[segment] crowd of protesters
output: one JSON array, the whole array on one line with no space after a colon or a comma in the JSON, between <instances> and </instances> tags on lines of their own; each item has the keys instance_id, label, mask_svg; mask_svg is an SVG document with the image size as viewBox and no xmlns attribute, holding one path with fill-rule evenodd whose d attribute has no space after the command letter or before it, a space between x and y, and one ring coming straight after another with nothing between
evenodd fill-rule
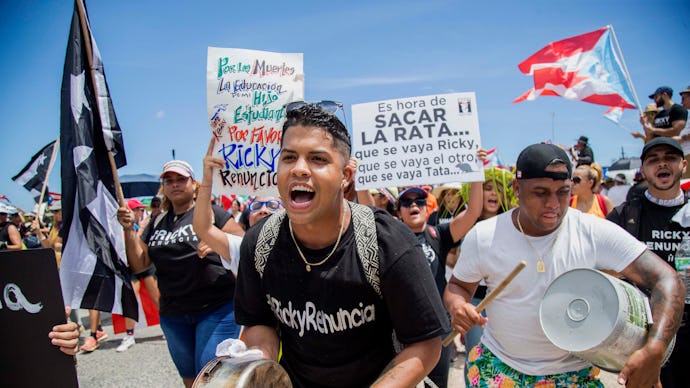
<instances>
[{"instance_id":1,"label":"crowd of protesters","mask_svg":"<svg viewBox=\"0 0 690 388\"><path fill-rule=\"evenodd\" d=\"M278 171L279 197L231 197L227 204L211 195L212 175L224 162L211 156L212 140L199 181L188 162L173 160L162 166L160 194L152 199L150 210L138 200L118 210L118 218L124 229L128 263L134 273L156 279L162 327L171 356L186 387L190 385L223 339L242 337L249 348L259 349L265 358L281 362L295 386L415 385L429 375L431 384L447 387L450 352L441 348L441 339L453 329L461 333L468 353L465 375L466 386L492 386L497 382L513 381L517 386L554 385L601 386L596 367L551 345L535 319L542 294L550 281L574 265L607 270L649 291L654 322L645 346L631 355L619 377L619 383L638 386L686 387L690 383L682 368L689 352L686 294L678 277L674 254L684 234L659 232L690 232L690 208L680 179L689 177L690 131L686 114L690 104L690 86L681 92L682 105L673 102L673 89L663 86L649 96L654 102L639 119L643 130L631 134L645 142L633 187L624 175L605 176L587 136L581 136L573 146L526 144L515 165L486 168L484 182L392 187L352 191L357 162L350 157L350 138L332 106L306 102L287 106ZM39 222L34 215L0 207L1 249L54 248L59 261L60 203L52 205L52 218ZM532 270L492 303L485 315L474 309L521 258L535 257ZM60 325L49 335L68 354L76 353L75 324ZM669 361L662 366L663 355L677 331L676 344ZM312 326L298 317L310 311L318 316ZM375 247L373 257L362 246Z\"/></svg>"}]
</instances>

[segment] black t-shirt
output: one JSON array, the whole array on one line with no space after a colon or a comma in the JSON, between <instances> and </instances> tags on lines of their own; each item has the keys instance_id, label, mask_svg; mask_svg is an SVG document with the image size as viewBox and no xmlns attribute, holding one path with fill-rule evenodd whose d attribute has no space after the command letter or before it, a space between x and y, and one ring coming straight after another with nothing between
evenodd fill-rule
<instances>
[{"instance_id":1,"label":"black t-shirt","mask_svg":"<svg viewBox=\"0 0 690 388\"><path fill-rule=\"evenodd\" d=\"M669 110L664 109L657 114L654 119L654 128L671 128L674 121L681 120L687 120L688 112L682 105L678 104L673 104Z\"/></svg>"},{"instance_id":2,"label":"black t-shirt","mask_svg":"<svg viewBox=\"0 0 690 388\"><path fill-rule=\"evenodd\" d=\"M352 222L347 228L333 256L322 265L313 267L308 273L291 239L286 216L268 260L261 280L254 266L254 253L258 236L267 217L248 230L242 242L235 299L235 322L248 326L261 325L279 328L283 354L281 363L290 376L295 387L356 387L367 386L374 382L395 354L392 338L393 328L400 343L412 343L439 336L449 329L447 317L424 255L409 228L379 209L375 209L378 245L382 299L378 296L365 277L357 251ZM332 246L315 251L299 245L310 263L320 261L332 250Z\"/></svg>"},{"instance_id":3,"label":"black t-shirt","mask_svg":"<svg viewBox=\"0 0 690 388\"><path fill-rule=\"evenodd\" d=\"M639 221L637 239L646 244L648 249L652 251L667 262L671 267L675 269L675 254L685 234L690 234L690 229L683 227L675 222L671 221L672 218L683 205L668 207L658 205L648 200L643 194L642 198L638 199L641 207ZM625 224L628 220L628 213L625 209L626 206L631 206L628 201L607 215L607 219L625 228Z\"/></svg>"},{"instance_id":4,"label":"black t-shirt","mask_svg":"<svg viewBox=\"0 0 690 388\"><path fill-rule=\"evenodd\" d=\"M452 236L449 222L434 226L426 226L433 229L433 231L427 231L419 233L415 233L416 237L422 248L435 280L436 285L440 295L442 296L447 283L445 276L446 259L449 252L453 247L457 246L459 242L454 242ZM432 234L435 233L438 244L438 252L435 251L434 244L427 241L427 234Z\"/></svg>"},{"instance_id":5,"label":"black t-shirt","mask_svg":"<svg viewBox=\"0 0 690 388\"><path fill-rule=\"evenodd\" d=\"M451 222L453 218L463 210L463 207L459 207L454 211L452 212L446 209L442 210L437 210L432 213L427 220L427 224L433 226Z\"/></svg>"},{"instance_id":6,"label":"black t-shirt","mask_svg":"<svg viewBox=\"0 0 690 388\"><path fill-rule=\"evenodd\" d=\"M141 236L142 240L147 243L149 256L155 265L160 293L160 315L181 315L209 311L231 301L234 293L235 278L231 271L224 268L218 255L214 253L202 258L198 256L196 251L199 240L192 227L194 207L188 211L177 216L171 211L167 212L157 224L155 218L149 222ZM214 224L222 228L231 216L221 208L213 205Z\"/></svg>"},{"instance_id":7,"label":"black t-shirt","mask_svg":"<svg viewBox=\"0 0 690 388\"><path fill-rule=\"evenodd\" d=\"M0 244L0 250L5 250L7 245L11 244L9 236L9 233L8 228L12 225L11 221L6 221L8 222L2 223L0 225L0 242L4 242L6 244Z\"/></svg>"},{"instance_id":8,"label":"black t-shirt","mask_svg":"<svg viewBox=\"0 0 690 388\"><path fill-rule=\"evenodd\" d=\"M584 165L591 165L594 161L594 157L592 148L588 146L584 146L582 150L578 151L578 157L577 166Z\"/></svg>"}]
</instances>

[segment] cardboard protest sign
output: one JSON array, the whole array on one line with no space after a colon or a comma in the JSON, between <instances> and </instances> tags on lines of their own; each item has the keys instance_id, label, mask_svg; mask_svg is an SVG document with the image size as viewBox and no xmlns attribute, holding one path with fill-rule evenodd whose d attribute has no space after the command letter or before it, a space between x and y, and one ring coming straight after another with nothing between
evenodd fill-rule
<instances>
[{"instance_id":1,"label":"cardboard protest sign","mask_svg":"<svg viewBox=\"0 0 690 388\"><path fill-rule=\"evenodd\" d=\"M285 112L284 105L290 102L303 100L304 90L303 55L299 53L286 54L252 50L209 47L207 65L207 97L208 117L212 133L216 140L214 155L225 160L225 167L214 176L213 191L222 194L255 195L278 195L276 175Z\"/></svg>"},{"instance_id":2,"label":"cardboard protest sign","mask_svg":"<svg viewBox=\"0 0 690 388\"><path fill-rule=\"evenodd\" d=\"M0 252L0 327L5 328L4 343L0 350L0 374L4 387L77 387L78 383L74 357L65 354L52 344L48 335L54 326L66 322L65 309L60 286L54 251L50 249L34 249L28 250Z\"/></svg>"},{"instance_id":3,"label":"cardboard protest sign","mask_svg":"<svg viewBox=\"0 0 690 388\"><path fill-rule=\"evenodd\" d=\"M484 181L483 166L475 154L480 147L480 137L475 93L471 92L414 97L352 105L353 127L353 154L359 161L356 176L356 189L456 182Z\"/></svg>"}]
</instances>

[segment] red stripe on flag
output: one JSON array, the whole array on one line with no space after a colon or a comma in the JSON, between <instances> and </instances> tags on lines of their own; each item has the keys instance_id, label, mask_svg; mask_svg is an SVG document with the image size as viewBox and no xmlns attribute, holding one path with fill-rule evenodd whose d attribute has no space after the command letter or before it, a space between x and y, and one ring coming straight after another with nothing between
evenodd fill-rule
<instances>
[{"instance_id":1,"label":"red stripe on flag","mask_svg":"<svg viewBox=\"0 0 690 388\"><path fill-rule=\"evenodd\" d=\"M159 312L152 300L146 286L142 283L138 294L139 310L139 320L138 325L152 326L160 324ZM126 330L126 323L125 318L121 315L113 313L112 316L113 330L114 334L124 333Z\"/></svg>"},{"instance_id":2,"label":"red stripe on flag","mask_svg":"<svg viewBox=\"0 0 690 388\"><path fill-rule=\"evenodd\" d=\"M569 88L582 82L588 79L588 77L578 77L576 72L564 72L562 68L558 67L549 67L547 68L542 68L534 71L534 88L538 90L541 89L548 89L547 84L556 85L562 85Z\"/></svg>"},{"instance_id":3,"label":"red stripe on flag","mask_svg":"<svg viewBox=\"0 0 690 388\"><path fill-rule=\"evenodd\" d=\"M518 103L529 99L529 98L534 91L534 89L532 88L527 91L513 100L513 103Z\"/></svg>"},{"instance_id":4,"label":"red stripe on flag","mask_svg":"<svg viewBox=\"0 0 690 388\"><path fill-rule=\"evenodd\" d=\"M142 283L142 287L140 289L140 296L141 302L146 320L147 326L158 325L160 321L158 309L153 302L147 289Z\"/></svg>"},{"instance_id":5,"label":"red stripe on flag","mask_svg":"<svg viewBox=\"0 0 690 388\"><path fill-rule=\"evenodd\" d=\"M548 63L555 62L563 58L567 58L579 53L591 50L597 43L608 27L605 27L598 30L550 43L546 46L519 64L518 67L523 74L530 74L532 65L540 63Z\"/></svg>"},{"instance_id":6,"label":"red stripe on flag","mask_svg":"<svg viewBox=\"0 0 690 388\"><path fill-rule=\"evenodd\" d=\"M628 102L618 94L598 95L595 94L588 97L583 98L582 101L607 106L618 107L630 109L635 109L635 106Z\"/></svg>"},{"instance_id":7,"label":"red stripe on flag","mask_svg":"<svg viewBox=\"0 0 690 388\"><path fill-rule=\"evenodd\" d=\"M114 334L117 334L122 333L126 331L125 319L126 318L121 315L113 313L111 317L112 318L113 328Z\"/></svg>"}]
</instances>

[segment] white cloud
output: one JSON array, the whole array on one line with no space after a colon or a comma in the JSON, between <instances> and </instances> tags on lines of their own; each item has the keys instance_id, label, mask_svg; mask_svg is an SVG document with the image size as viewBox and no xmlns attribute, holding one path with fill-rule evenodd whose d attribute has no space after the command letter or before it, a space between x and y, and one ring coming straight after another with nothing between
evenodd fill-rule
<instances>
[{"instance_id":1,"label":"white cloud","mask_svg":"<svg viewBox=\"0 0 690 388\"><path fill-rule=\"evenodd\" d=\"M156 112L156 117L157 119L161 119L165 117L165 113L166 114L164 110L159 110L161 111Z\"/></svg>"}]
</instances>

